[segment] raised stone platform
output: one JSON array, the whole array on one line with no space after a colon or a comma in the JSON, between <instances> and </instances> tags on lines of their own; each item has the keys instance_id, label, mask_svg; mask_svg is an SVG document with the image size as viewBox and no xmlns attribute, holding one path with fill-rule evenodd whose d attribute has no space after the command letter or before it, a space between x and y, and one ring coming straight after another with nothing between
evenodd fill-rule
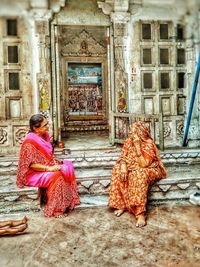
<instances>
[{"instance_id":1,"label":"raised stone platform","mask_svg":"<svg viewBox=\"0 0 200 267\"><path fill-rule=\"evenodd\" d=\"M65 149L56 151L57 158L62 159L67 158L73 160L78 183L78 189L81 196L81 207L90 207L107 205L107 198L109 190L110 180L113 165L114 165L120 154L120 148L110 147L111 148L93 149L83 149L73 150ZM200 189L200 151L194 150L182 150L177 151L166 151L160 154L168 172L168 177L157 182L150 188L149 199L152 204L157 204L169 202L180 203L185 203L188 201L190 194ZM22 189L18 189L15 184L16 172L18 161L17 157L2 158L0 160L0 213L10 213L24 211L36 211L40 210L39 204L37 198L37 189L29 187Z\"/></svg>"}]
</instances>

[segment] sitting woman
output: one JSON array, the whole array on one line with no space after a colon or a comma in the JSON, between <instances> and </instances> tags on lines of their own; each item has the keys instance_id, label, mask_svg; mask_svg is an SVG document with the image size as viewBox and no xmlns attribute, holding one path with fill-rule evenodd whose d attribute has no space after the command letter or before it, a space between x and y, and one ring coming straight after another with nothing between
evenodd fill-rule
<instances>
[{"instance_id":1,"label":"sitting woman","mask_svg":"<svg viewBox=\"0 0 200 267\"><path fill-rule=\"evenodd\" d=\"M44 205L44 215L48 217L64 217L67 209L71 210L80 203L80 200L77 191L77 185L72 162L65 159L63 164L59 163L54 157L49 135L49 128L47 120L42 114L36 114L31 117L29 122L30 126L30 130L22 144L21 148L17 174L17 186L21 188L28 186L39 187L41 195L40 198Z\"/></svg>"},{"instance_id":2,"label":"sitting woman","mask_svg":"<svg viewBox=\"0 0 200 267\"><path fill-rule=\"evenodd\" d=\"M145 217L148 189L150 184L155 181L166 177L166 171L161 161L159 153L157 149L146 125L144 122L135 122L130 127L131 131L128 137L125 141L120 157L113 169L109 197L109 207L117 209L114 212L116 216L119 216L126 210L135 215L137 220L136 225L138 227L143 227L146 223L146 215Z\"/></svg>"}]
</instances>

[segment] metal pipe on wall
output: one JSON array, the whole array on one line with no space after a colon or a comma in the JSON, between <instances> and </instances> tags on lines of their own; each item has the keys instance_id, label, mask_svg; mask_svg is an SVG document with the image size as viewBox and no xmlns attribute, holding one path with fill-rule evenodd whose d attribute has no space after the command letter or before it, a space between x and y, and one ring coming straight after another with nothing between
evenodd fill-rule
<instances>
[{"instance_id":1,"label":"metal pipe on wall","mask_svg":"<svg viewBox=\"0 0 200 267\"><path fill-rule=\"evenodd\" d=\"M187 146L187 140L189 129L191 119L193 108L194 103L197 89L198 82L200 70L200 51L199 53L197 65L197 69L196 70L194 82L192 90L192 92L191 96L189 109L187 118L186 125L183 138L183 146Z\"/></svg>"}]
</instances>

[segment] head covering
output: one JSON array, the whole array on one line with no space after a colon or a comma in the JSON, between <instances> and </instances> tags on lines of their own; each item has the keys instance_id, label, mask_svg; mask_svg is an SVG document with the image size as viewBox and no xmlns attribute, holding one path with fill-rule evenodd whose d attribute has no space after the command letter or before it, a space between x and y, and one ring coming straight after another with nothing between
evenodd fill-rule
<instances>
[{"instance_id":1,"label":"head covering","mask_svg":"<svg viewBox=\"0 0 200 267\"><path fill-rule=\"evenodd\" d=\"M131 132L130 133L137 136L137 137L143 141L144 141L148 138L152 139L152 138L146 123L141 121L139 121L134 123L129 127L131 128Z\"/></svg>"}]
</instances>

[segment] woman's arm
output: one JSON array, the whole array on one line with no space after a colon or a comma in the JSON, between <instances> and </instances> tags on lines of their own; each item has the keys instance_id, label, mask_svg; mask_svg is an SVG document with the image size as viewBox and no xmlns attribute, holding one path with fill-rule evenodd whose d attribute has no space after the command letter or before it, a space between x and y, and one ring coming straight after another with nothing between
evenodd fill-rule
<instances>
[{"instance_id":1,"label":"woman's arm","mask_svg":"<svg viewBox=\"0 0 200 267\"><path fill-rule=\"evenodd\" d=\"M45 171L49 172L47 171L52 172L57 171L61 169L61 166L59 165L47 166L43 164L31 164L30 167L32 170L42 172L47 172Z\"/></svg>"}]
</instances>

